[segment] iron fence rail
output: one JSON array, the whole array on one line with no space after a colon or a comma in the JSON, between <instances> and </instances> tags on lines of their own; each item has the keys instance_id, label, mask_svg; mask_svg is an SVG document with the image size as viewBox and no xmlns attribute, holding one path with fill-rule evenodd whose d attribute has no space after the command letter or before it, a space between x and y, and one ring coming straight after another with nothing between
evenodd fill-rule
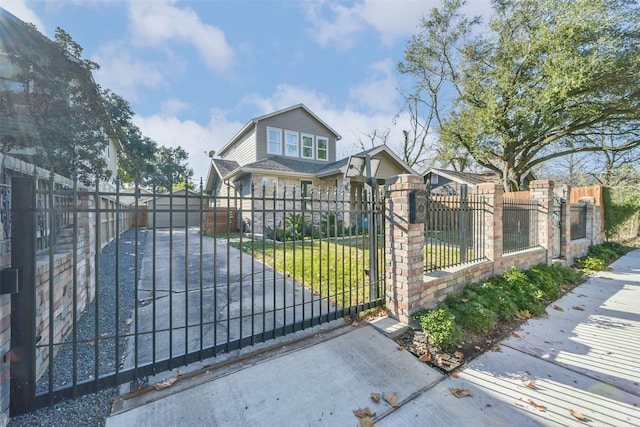
<instances>
[{"instance_id":1,"label":"iron fence rail","mask_svg":"<svg viewBox=\"0 0 640 427\"><path fill-rule=\"evenodd\" d=\"M538 201L534 199L526 199L504 198L502 218L503 220L503 253L510 253L522 250L536 247L539 245L538 238Z\"/></svg>"},{"instance_id":2,"label":"iron fence rail","mask_svg":"<svg viewBox=\"0 0 640 427\"><path fill-rule=\"evenodd\" d=\"M44 215L52 230L60 214L66 219L72 243L64 247L49 234L49 243L44 252L18 248L16 254L41 265L33 294L28 301L16 301L16 310L27 307L21 331L28 330L26 370L12 378L13 384L37 384L36 390L28 390L23 399L11 397L13 415L116 385L139 381L147 376L222 354L339 318L353 316L384 303L384 236L384 202L365 190L346 193L330 187L306 192L303 198L299 187L280 188L270 194L263 188L227 188L225 200L203 194L202 190L151 194L123 193L119 185L112 191L79 188L74 184L73 188L47 187L44 195L49 202L30 206L34 223ZM238 210L238 222L226 222L226 231L220 233L219 215L212 215L211 235L200 231L209 204L220 210ZM101 264L103 219L112 218L116 227L113 242L104 250L113 252L113 263ZM143 214L154 224L154 228L128 227L139 222ZM370 246L372 233L380 239L381 246ZM63 352L69 355L70 363L57 361ZM20 218L14 218L15 226L24 231ZM167 223L166 228L158 227L163 216ZM124 206L121 201L125 196L132 202ZM70 202L55 203L56 197ZM20 372L21 366L16 362L15 373ZM114 200L109 204L100 203L105 199ZM189 221L198 217L197 226Z\"/></svg>"},{"instance_id":3,"label":"iron fence rail","mask_svg":"<svg viewBox=\"0 0 640 427\"><path fill-rule=\"evenodd\" d=\"M486 259L485 250L485 232L484 228L486 209L486 203L483 197L475 194L467 195L465 191L459 195L444 196L427 194L427 220L425 224L425 272L435 271L468 263L481 261Z\"/></svg>"},{"instance_id":4,"label":"iron fence rail","mask_svg":"<svg viewBox=\"0 0 640 427\"><path fill-rule=\"evenodd\" d=\"M570 232L571 240L575 240L585 238L587 237L587 203L579 203L577 204L570 204Z\"/></svg>"}]
</instances>

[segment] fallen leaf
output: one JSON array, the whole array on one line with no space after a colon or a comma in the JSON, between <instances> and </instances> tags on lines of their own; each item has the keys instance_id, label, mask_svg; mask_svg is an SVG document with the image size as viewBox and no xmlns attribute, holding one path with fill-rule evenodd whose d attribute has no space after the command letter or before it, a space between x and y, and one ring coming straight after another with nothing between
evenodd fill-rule
<instances>
[{"instance_id":1,"label":"fallen leaf","mask_svg":"<svg viewBox=\"0 0 640 427\"><path fill-rule=\"evenodd\" d=\"M157 390L161 390L170 387L177 381L177 377L171 377L159 383L154 384L153 387Z\"/></svg>"},{"instance_id":2,"label":"fallen leaf","mask_svg":"<svg viewBox=\"0 0 640 427\"><path fill-rule=\"evenodd\" d=\"M564 310L563 308L557 305L553 305L553 307L555 310L563 312Z\"/></svg>"},{"instance_id":3,"label":"fallen leaf","mask_svg":"<svg viewBox=\"0 0 640 427\"><path fill-rule=\"evenodd\" d=\"M360 418L360 426L363 427L372 427L374 424L372 419L367 417L362 417L364 418Z\"/></svg>"},{"instance_id":4,"label":"fallen leaf","mask_svg":"<svg viewBox=\"0 0 640 427\"><path fill-rule=\"evenodd\" d=\"M572 308L579 311L583 311L585 310L584 307L580 306L573 306Z\"/></svg>"},{"instance_id":5,"label":"fallen leaf","mask_svg":"<svg viewBox=\"0 0 640 427\"><path fill-rule=\"evenodd\" d=\"M349 316L345 316L347 317L344 317L344 323L347 324L351 323L351 318Z\"/></svg>"},{"instance_id":6,"label":"fallen leaf","mask_svg":"<svg viewBox=\"0 0 640 427\"><path fill-rule=\"evenodd\" d=\"M512 336L516 338L520 338L522 337L518 334L514 332L513 331Z\"/></svg>"},{"instance_id":7,"label":"fallen leaf","mask_svg":"<svg viewBox=\"0 0 640 427\"><path fill-rule=\"evenodd\" d=\"M502 352L501 346L499 345L495 345L497 346L492 347L492 351L498 352Z\"/></svg>"},{"instance_id":8,"label":"fallen leaf","mask_svg":"<svg viewBox=\"0 0 640 427\"><path fill-rule=\"evenodd\" d=\"M441 366L443 363L443 359L442 355L438 354L436 358L436 364Z\"/></svg>"},{"instance_id":9,"label":"fallen leaf","mask_svg":"<svg viewBox=\"0 0 640 427\"><path fill-rule=\"evenodd\" d=\"M125 320L125 324L129 325L130 324L134 321L133 320L132 318L128 318Z\"/></svg>"},{"instance_id":10,"label":"fallen leaf","mask_svg":"<svg viewBox=\"0 0 640 427\"><path fill-rule=\"evenodd\" d=\"M393 407L397 407L398 405L397 401L398 395L397 397L397 392L392 392L394 393L383 393L382 395L383 399Z\"/></svg>"},{"instance_id":11,"label":"fallen leaf","mask_svg":"<svg viewBox=\"0 0 640 427\"><path fill-rule=\"evenodd\" d=\"M544 411L545 407L543 404L540 404L536 402L531 399L528 399L530 405L536 409L540 411Z\"/></svg>"},{"instance_id":12,"label":"fallen leaf","mask_svg":"<svg viewBox=\"0 0 640 427\"><path fill-rule=\"evenodd\" d=\"M528 380L523 382L523 384L527 387L531 389L535 389L535 386L533 380Z\"/></svg>"},{"instance_id":13,"label":"fallen leaf","mask_svg":"<svg viewBox=\"0 0 640 427\"><path fill-rule=\"evenodd\" d=\"M361 408L359 408L356 410L354 412L355 415L360 418L367 417L374 415L369 407L367 407L363 409Z\"/></svg>"},{"instance_id":14,"label":"fallen leaf","mask_svg":"<svg viewBox=\"0 0 640 427\"><path fill-rule=\"evenodd\" d=\"M560 285L560 288L563 290L567 291L571 288L568 285L564 284Z\"/></svg>"},{"instance_id":15,"label":"fallen leaf","mask_svg":"<svg viewBox=\"0 0 640 427\"><path fill-rule=\"evenodd\" d=\"M516 402L514 404L519 407L524 407L524 405L520 403Z\"/></svg>"},{"instance_id":16,"label":"fallen leaf","mask_svg":"<svg viewBox=\"0 0 640 427\"><path fill-rule=\"evenodd\" d=\"M450 376L454 378L458 378L459 376L457 373L453 372Z\"/></svg>"},{"instance_id":17,"label":"fallen leaf","mask_svg":"<svg viewBox=\"0 0 640 427\"><path fill-rule=\"evenodd\" d=\"M529 310L523 310L518 313L520 317L527 319L530 319L532 316Z\"/></svg>"},{"instance_id":18,"label":"fallen leaf","mask_svg":"<svg viewBox=\"0 0 640 427\"><path fill-rule=\"evenodd\" d=\"M421 362L425 362L426 363L431 361L431 354L427 352L420 356L419 359Z\"/></svg>"},{"instance_id":19,"label":"fallen leaf","mask_svg":"<svg viewBox=\"0 0 640 427\"><path fill-rule=\"evenodd\" d=\"M397 345L397 349L401 351L402 349L403 351L405 347L403 345L399 344Z\"/></svg>"},{"instance_id":20,"label":"fallen leaf","mask_svg":"<svg viewBox=\"0 0 640 427\"><path fill-rule=\"evenodd\" d=\"M482 351L482 348L480 346L476 346L474 347L476 351Z\"/></svg>"},{"instance_id":21,"label":"fallen leaf","mask_svg":"<svg viewBox=\"0 0 640 427\"><path fill-rule=\"evenodd\" d=\"M379 393L372 392L371 394L371 398L374 402L379 403L381 397Z\"/></svg>"},{"instance_id":22,"label":"fallen leaf","mask_svg":"<svg viewBox=\"0 0 640 427\"><path fill-rule=\"evenodd\" d=\"M462 360L464 358L464 354L461 352L458 351L454 352L454 357L457 359Z\"/></svg>"},{"instance_id":23,"label":"fallen leaf","mask_svg":"<svg viewBox=\"0 0 640 427\"><path fill-rule=\"evenodd\" d=\"M569 412L572 416L581 421L586 421L586 419L581 412L573 410L574 409L569 409Z\"/></svg>"},{"instance_id":24,"label":"fallen leaf","mask_svg":"<svg viewBox=\"0 0 640 427\"><path fill-rule=\"evenodd\" d=\"M454 396L458 398L463 398L461 397L469 396L469 397L473 395L471 391L468 389L455 388L451 388L449 389Z\"/></svg>"},{"instance_id":25,"label":"fallen leaf","mask_svg":"<svg viewBox=\"0 0 640 427\"><path fill-rule=\"evenodd\" d=\"M359 322L356 320L355 319L352 323L352 326L357 327L359 327Z\"/></svg>"},{"instance_id":26,"label":"fallen leaf","mask_svg":"<svg viewBox=\"0 0 640 427\"><path fill-rule=\"evenodd\" d=\"M181 376L185 373L180 369L177 370L177 375L180 376Z\"/></svg>"}]
</instances>

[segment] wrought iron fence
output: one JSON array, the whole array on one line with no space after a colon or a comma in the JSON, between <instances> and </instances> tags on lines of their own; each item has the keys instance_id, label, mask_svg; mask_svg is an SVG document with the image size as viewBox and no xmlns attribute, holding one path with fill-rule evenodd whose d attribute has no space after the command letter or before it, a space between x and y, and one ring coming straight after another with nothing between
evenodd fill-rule
<instances>
[{"instance_id":1,"label":"wrought iron fence","mask_svg":"<svg viewBox=\"0 0 640 427\"><path fill-rule=\"evenodd\" d=\"M586 238L587 234L586 230L587 226L587 203L580 203L578 204L570 204L570 223L571 231L570 229L571 240L575 240L579 239Z\"/></svg>"},{"instance_id":2,"label":"wrought iron fence","mask_svg":"<svg viewBox=\"0 0 640 427\"><path fill-rule=\"evenodd\" d=\"M486 204L484 198L478 194L467 195L465 190L459 195L443 196L428 194L427 199L427 221L425 225L425 272L430 272L486 259L485 252L485 229L484 231Z\"/></svg>"},{"instance_id":3,"label":"wrought iron fence","mask_svg":"<svg viewBox=\"0 0 640 427\"><path fill-rule=\"evenodd\" d=\"M538 237L538 202L534 199L526 199L504 198L503 203L503 253L509 253L539 246Z\"/></svg>"}]
</instances>

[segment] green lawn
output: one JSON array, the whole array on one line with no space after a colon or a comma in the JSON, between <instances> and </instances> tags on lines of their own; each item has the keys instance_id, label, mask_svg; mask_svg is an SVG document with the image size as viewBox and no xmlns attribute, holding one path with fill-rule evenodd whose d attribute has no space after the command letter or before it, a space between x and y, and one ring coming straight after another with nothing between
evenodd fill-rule
<instances>
[{"instance_id":1,"label":"green lawn","mask_svg":"<svg viewBox=\"0 0 640 427\"><path fill-rule=\"evenodd\" d=\"M345 307L370 301L369 278L365 272L369 267L369 250L362 247L368 244L368 238L354 237L354 238L323 240L310 240L282 243L274 243L270 241L248 241L242 243L242 250L268 265L273 267L280 273L287 274L294 280L313 291L317 295L327 297L336 305ZM384 246L379 249L380 256L384 256ZM233 247L240 248L239 243L229 243Z\"/></svg>"}]
</instances>

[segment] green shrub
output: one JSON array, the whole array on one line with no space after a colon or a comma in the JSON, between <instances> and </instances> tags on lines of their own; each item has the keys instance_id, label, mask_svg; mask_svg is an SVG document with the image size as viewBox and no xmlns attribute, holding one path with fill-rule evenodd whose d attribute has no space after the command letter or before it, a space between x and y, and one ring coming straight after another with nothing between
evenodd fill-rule
<instances>
[{"instance_id":1,"label":"green shrub","mask_svg":"<svg viewBox=\"0 0 640 427\"><path fill-rule=\"evenodd\" d=\"M428 334L431 341L439 348L443 349L456 344L460 341L461 333L460 328L456 321L455 317L449 311L442 307L437 309L428 311L421 319L421 325L424 331Z\"/></svg>"},{"instance_id":2,"label":"green shrub","mask_svg":"<svg viewBox=\"0 0 640 427\"><path fill-rule=\"evenodd\" d=\"M604 260L593 256L588 255L581 258L576 259L577 265L581 268L594 271L603 271L607 269L607 265Z\"/></svg>"},{"instance_id":3,"label":"green shrub","mask_svg":"<svg viewBox=\"0 0 640 427\"><path fill-rule=\"evenodd\" d=\"M518 308L514 301L504 291L504 290L491 281L487 281L470 285L466 288L483 297L486 307L496 313L498 319L504 320L509 319L518 313Z\"/></svg>"},{"instance_id":4,"label":"green shrub","mask_svg":"<svg viewBox=\"0 0 640 427\"><path fill-rule=\"evenodd\" d=\"M496 323L498 317L496 313L487 307L486 302L481 298L473 298L472 292L466 292L462 296L447 299L445 303L461 328L481 333L486 333L492 330Z\"/></svg>"}]
</instances>

